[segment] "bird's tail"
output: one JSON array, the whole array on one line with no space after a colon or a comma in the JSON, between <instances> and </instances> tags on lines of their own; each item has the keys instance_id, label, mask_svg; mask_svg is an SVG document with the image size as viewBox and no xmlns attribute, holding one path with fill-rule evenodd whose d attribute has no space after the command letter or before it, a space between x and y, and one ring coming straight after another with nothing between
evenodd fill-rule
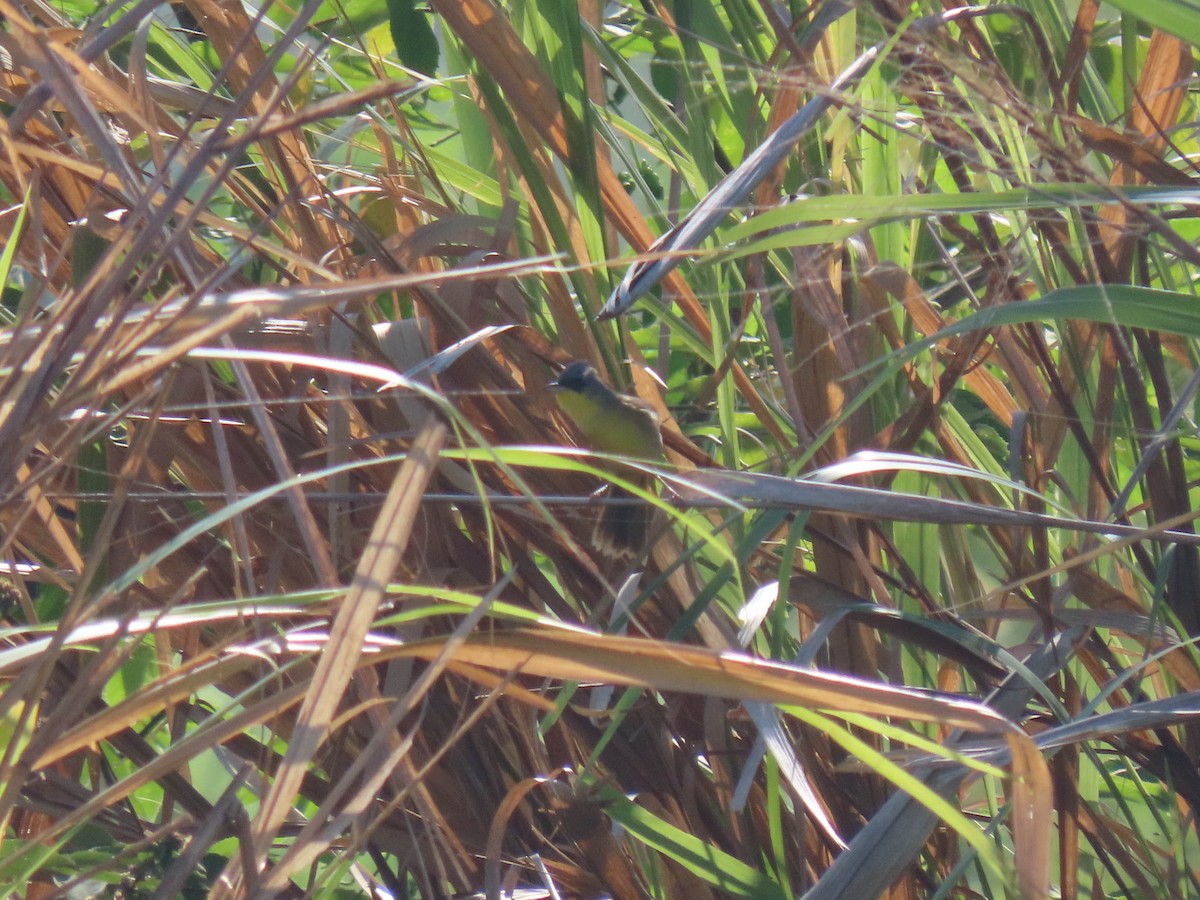
<instances>
[{"instance_id":1,"label":"bird's tail","mask_svg":"<svg viewBox=\"0 0 1200 900\"><path fill-rule=\"evenodd\" d=\"M605 556L618 559L626 559L644 554L649 549L646 545L649 529L649 522L652 506L627 490L616 485L612 485L609 492L609 503L605 505L597 522L593 538L596 548Z\"/></svg>"}]
</instances>

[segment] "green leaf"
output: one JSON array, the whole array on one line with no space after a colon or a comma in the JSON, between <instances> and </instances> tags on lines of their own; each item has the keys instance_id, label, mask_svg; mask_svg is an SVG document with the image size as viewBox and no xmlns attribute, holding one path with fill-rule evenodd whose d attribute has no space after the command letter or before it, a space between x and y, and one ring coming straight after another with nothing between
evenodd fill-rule
<instances>
[{"instance_id":1,"label":"green leaf","mask_svg":"<svg viewBox=\"0 0 1200 900\"><path fill-rule=\"evenodd\" d=\"M1154 27L1173 35L1194 46L1200 47L1200 5L1186 0L1109 0L1112 6Z\"/></svg>"},{"instance_id":2,"label":"green leaf","mask_svg":"<svg viewBox=\"0 0 1200 900\"><path fill-rule=\"evenodd\" d=\"M758 900L785 900L787 895L781 886L762 873L737 859L664 821L612 789L603 792L606 810L611 817L622 825L628 834L678 863L728 896L754 898Z\"/></svg>"},{"instance_id":3,"label":"green leaf","mask_svg":"<svg viewBox=\"0 0 1200 900\"><path fill-rule=\"evenodd\" d=\"M414 0L387 0L387 5L392 36L398 57L404 65L427 76L434 76L439 60L439 44L426 14L417 10Z\"/></svg>"},{"instance_id":4,"label":"green leaf","mask_svg":"<svg viewBox=\"0 0 1200 900\"><path fill-rule=\"evenodd\" d=\"M974 314L932 336L920 344L930 346L947 337L1000 326L1073 319L1140 328L1200 339L1200 303L1195 295L1133 286L1094 284L1052 291L1041 299L993 307Z\"/></svg>"}]
</instances>

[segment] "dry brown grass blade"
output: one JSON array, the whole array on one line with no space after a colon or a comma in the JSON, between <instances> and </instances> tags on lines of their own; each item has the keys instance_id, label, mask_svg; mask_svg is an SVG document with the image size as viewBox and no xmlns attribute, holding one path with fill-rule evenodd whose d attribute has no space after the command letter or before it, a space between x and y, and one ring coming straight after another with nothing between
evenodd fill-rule
<instances>
[{"instance_id":1,"label":"dry brown grass blade","mask_svg":"<svg viewBox=\"0 0 1200 900\"><path fill-rule=\"evenodd\" d=\"M1010 780L1015 863L1020 896L1029 900L1038 900L1049 896L1052 831L1054 827L1054 794L1049 768L1043 755L1036 745L1024 735L1008 735L1008 742L1012 755L1013 772Z\"/></svg>"},{"instance_id":2,"label":"dry brown grass blade","mask_svg":"<svg viewBox=\"0 0 1200 900\"><path fill-rule=\"evenodd\" d=\"M1188 92L1189 77L1192 73L1192 49L1183 41L1157 29L1152 35L1135 95L1136 101L1130 113L1129 128L1143 143L1147 153L1161 153L1166 144L1165 136L1176 123ZM1119 272L1124 272L1137 237L1136 232L1129 229L1130 220L1126 207L1112 204L1101 210L1100 218L1107 225L1101 230L1109 257L1115 261ZM1137 167L1120 165L1112 172L1111 183L1115 185L1136 184L1143 180Z\"/></svg>"},{"instance_id":3,"label":"dry brown grass blade","mask_svg":"<svg viewBox=\"0 0 1200 900\"><path fill-rule=\"evenodd\" d=\"M817 462L834 462L866 446L872 435L867 411L861 408L846 415L847 403L862 390L864 378L856 374L871 352L866 343L872 332L847 318L845 298L841 295L840 258L827 246L795 249L792 253L794 270L806 274L795 290L791 307L791 329L795 337L787 376L802 419L797 423L799 434L828 433L828 437L815 451ZM813 541L813 565L818 576L849 592L861 595L869 593L867 560L879 553L872 534L859 523L818 514L814 522L814 533L832 536ZM838 631L831 643L831 665L840 670L868 676L878 670L877 650L867 629L855 624Z\"/></svg>"},{"instance_id":4,"label":"dry brown grass blade","mask_svg":"<svg viewBox=\"0 0 1200 900\"><path fill-rule=\"evenodd\" d=\"M71 179L79 196L79 201L64 205L63 214L66 218L61 231L60 244L67 246L73 231L67 225L86 213L91 221L101 217L101 212L117 212L120 206L113 200L111 211L104 206L89 210L88 199L121 194L121 183L109 169L92 161L60 152L52 147L5 136L0 119L0 141L13 164L10 168L0 167L0 176L51 178L57 186L40 214L50 213L49 202L63 192L63 181ZM147 185L139 197L152 210L163 209L169 200L171 210L206 227L213 228L241 241L247 247L323 278L334 278L332 271L301 251L275 243L257 232L205 210L196 208L184 198L172 196L164 186ZM247 193L239 188L240 182L235 179L229 184L246 206L257 209L260 205ZM50 230L51 238L60 231Z\"/></svg>"},{"instance_id":5,"label":"dry brown grass blade","mask_svg":"<svg viewBox=\"0 0 1200 900\"><path fill-rule=\"evenodd\" d=\"M309 287L275 288L254 288L169 302L156 309L138 309L120 317L99 317L96 321L96 330L106 332L116 325L118 335L123 338L155 325L161 326L153 335L157 341L175 340L181 342L169 351L159 348L152 352L158 357L166 351L169 359L179 358L190 348L213 340L220 335L233 333L272 318L303 315L390 291L399 291L456 280L487 280L507 278L541 271L553 262L548 259L489 263L448 272L418 273L347 280ZM28 357L37 343L56 339L65 326L57 321L21 328L0 330L0 352L5 353L7 365L15 368L18 360ZM124 383L123 378L110 383L110 389Z\"/></svg>"},{"instance_id":6,"label":"dry brown grass blade","mask_svg":"<svg viewBox=\"0 0 1200 900\"><path fill-rule=\"evenodd\" d=\"M886 716L892 715L977 731L1008 731L1009 722L980 704L890 686L850 676L801 669L740 654L647 639L598 634L581 630L517 630L472 638L456 651L456 659L474 665L549 678L588 681L693 693L741 701L799 705L810 708ZM429 660L442 651L437 639L386 652L385 656L415 656Z\"/></svg>"},{"instance_id":7,"label":"dry brown grass blade","mask_svg":"<svg viewBox=\"0 0 1200 900\"><path fill-rule=\"evenodd\" d=\"M219 57L229 65L229 87L237 96L248 98L252 109L259 116L270 118L280 98L281 89L256 34L255 25L243 5L219 0L188 0L188 4L212 41ZM274 133L264 139L261 147L275 168L281 184L300 190L304 195L321 192L322 185L302 134L297 130ZM292 227L287 229L299 246L337 248L344 246L348 236L340 234L328 217L316 215L308 204L290 203L282 207L282 213ZM296 23L308 23L319 5L313 0L297 11Z\"/></svg>"},{"instance_id":8,"label":"dry brown grass blade","mask_svg":"<svg viewBox=\"0 0 1200 900\"><path fill-rule=\"evenodd\" d=\"M1088 54L1092 44L1095 25L1100 4L1094 0L1084 0L1078 7L1061 70L1061 84L1066 87L1066 110L1072 110L1077 107L1082 78Z\"/></svg>"},{"instance_id":9,"label":"dry brown grass blade","mask_svg":"<svg viewBox=\"0 0 1200 900\"><path fill-rule=\"evenodd\" d=\"M400 562L424 493L447 430L443 424L430 420L413 443L376 520L353 581L331 629L330 638L320 658L278 774L264 800L252 829L254 842L253 855L256 867L264 865L271 844L292 807L308 766L331 725L344 692L358 664L363 640L369 631L385 589ZM256 881L256 873L238 873L239 865L232 865L228 873L232 882L241 877Z\"/></svg>"},{"instance_id":10,"label":"dry brown grass blade","mask_svg":"<svg viewBox=\"0 0 1200 900\"><path fill-rule=\"evenodd\" d=\"M412 88L411 84L399 81L384 81L371 87L347 93L311 104L300 110L284 114L276 113L260 121L253 123L247 133L220 141L212 148L214 152L227 152L241 149L249 143L278 135L284 132L293 131L325 119L345 114L375 100L400 94Z\"/></svg>"},{"instance_id":11,"label":"dry brown grass blade","mask_svg":"<svg viewBox=\"0 0 1200 900\"><path fill-rule=\"evenodd\" d=\"M81 574L87 565L75 544L74 536L69 534L61 521L53 513L52 506L40 487L31 481L31 472L28 464L22 464L18 469L15 488L17 492L25 494L25 502L29 505L31 513L37 516L57 551L60 559L64 560L75 575ZM55 554L49 554L54 559Z\"/></svg>"},{"instance_id":12,"label":"dry brown grass blade","mask_svg":"<svg viewBox=\"0 0 1200 900\"><path fill-rule=\"evenodd\" d=\"M66 44L45 33L43 29L12 4L3 2L0 7L9 26L9 34L22 61L43 83L50 86L54 95L63 105L69 121L90 141L109 167L122 181L126 188L132 188L137 180L130 165L109 133L81 81L89 82L94 86L99 83L88 69L87 63L71 51Z\"/></svg>"},{"instance_id":13,"label":"dry brown grass blade","mask_svg":"<svg viewBox=\"0 0 1200 900\"><path fill-rule=\"evenodd\" d=\"M501 898L501 868L502 850L505 836L509 828L509 821L533 791L548 780L558 777L562 772L555 772L548 775L525 779L513 786L503 799L494 813L488 835L485 862L485 878L484 891L488 900Z\"/></svg>"},{"instance_id":14,"label":"dry brown grass blade","mask_svg":"<svg viewBox=\"0 0 1200 900\"><path fill-rule=\"evenodd\" d=\"M1081 140L1093 151L1101 153L1137 173L1145 183L1160 185L1175 185L1183 187L1196 187L1196 179L1168 164L1161 155L1129 135L1119 132L1081 116L1074 116L1070 122L1079 132Z\"/></svg>"}]
</instances>

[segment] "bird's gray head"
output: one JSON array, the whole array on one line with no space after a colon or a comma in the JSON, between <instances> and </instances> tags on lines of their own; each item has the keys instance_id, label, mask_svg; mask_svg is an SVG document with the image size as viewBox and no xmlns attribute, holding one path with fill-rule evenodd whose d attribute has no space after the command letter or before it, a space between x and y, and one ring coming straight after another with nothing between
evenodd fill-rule
<instances>
[{"instance_id":1,"label":"bird's gray head","mask_svg":"<svg viewBox=\"0 0 1200 900\"><path fill-rule=\"evenodd\" d=\"M568 390L582 393L590 384L594 384L598 378L598 374L594 366L584 361L576 361L567 366L555 381L548 386L553 390Z\"/></svg>"}]
</instances>

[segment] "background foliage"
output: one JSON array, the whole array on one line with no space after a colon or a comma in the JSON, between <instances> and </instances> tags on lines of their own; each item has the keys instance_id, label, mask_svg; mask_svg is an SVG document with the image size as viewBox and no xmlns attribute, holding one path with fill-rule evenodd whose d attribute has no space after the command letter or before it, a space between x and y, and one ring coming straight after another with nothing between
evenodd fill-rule
<instances>
[{"instance_id":1,"label":"background foliage","mask_svg":"<svg viewBox=\"0 0 1200 900\"><path fill-rule=\"evenodd\" d=\"M452 896L525 887L569 897L1198 896L1200 561L1195 547L1198 155L1196 68L1200 10L1192 0L954 7L726 0L633 5L473 0L242 5L224 0L94 4L0 1L1 191L0 556L6 569L0 651L0 879L11 896ZM655 470L656 541L633 563L606 558L589 545L600 480L643 480L628 464L579 451L544 387L562 363L581 357L661 410L669 461Z\"/></svg>"}]
</instances>

